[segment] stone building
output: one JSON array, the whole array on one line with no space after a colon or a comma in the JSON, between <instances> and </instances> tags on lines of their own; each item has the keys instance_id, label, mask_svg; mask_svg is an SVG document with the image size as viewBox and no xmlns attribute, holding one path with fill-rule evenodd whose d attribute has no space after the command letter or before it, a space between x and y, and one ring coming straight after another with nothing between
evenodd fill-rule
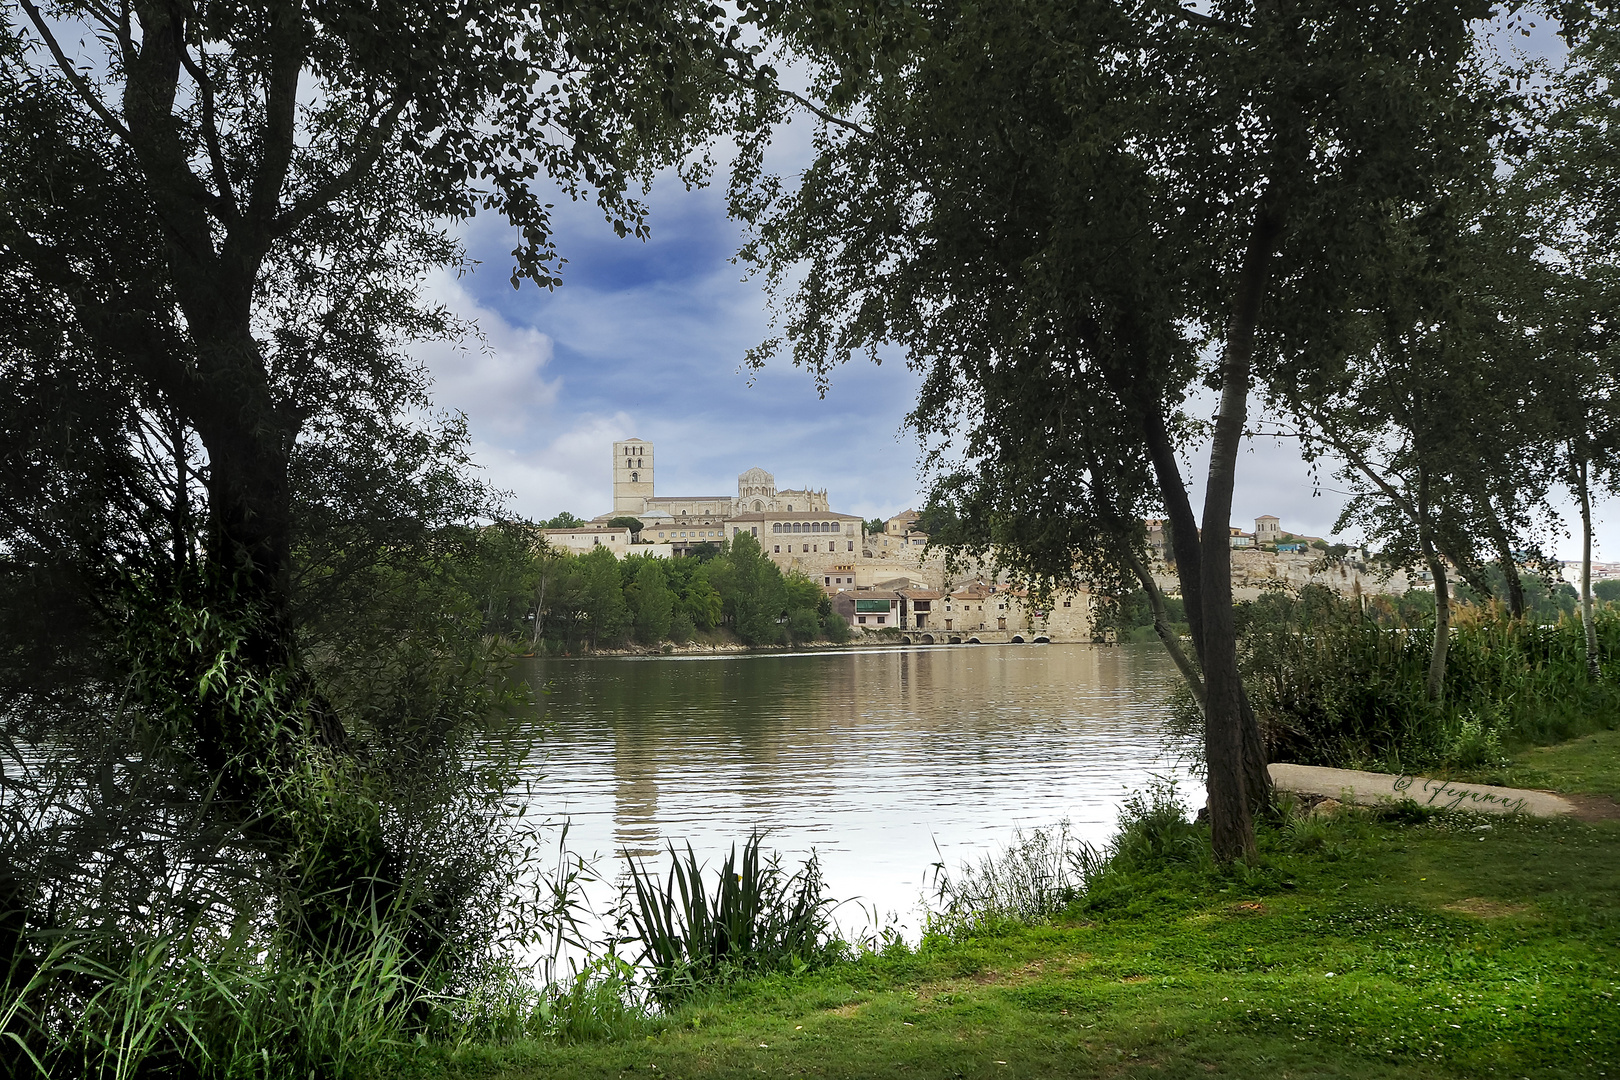
<instances>
[{"instance_id":1,"label":"stone building","mask_svg":"<svg viewBox=\"0 0 1620 1080\"><path fill-rule=\"evenodd\" d=\"M828 511L827 492L808 489L777 489L774 476L761 468L752 468L739 475L736 496L724 495L696 496L660 496L655 493L654 446L644 439L627 439L613 443L613 511L595 520L605 520L614 516L634 516L644 523L644 533L647 528L679 531L683 527L718 527L728 518L746 514L824 512Z\"/></svg>"},{"instance_id":2,"label":"stone building","mask_svg":"<svg viewBox=\"0 0 1620 1080\"><path fill-rule=\"evenodd\" d=\"M617 558L640 548L632 548L632 531L626 527L610 527L585 525L571 529L540 529L540 535L552 546L578 552L587 552L598 546L607 546Z\"/></svg>"}]
</instances>

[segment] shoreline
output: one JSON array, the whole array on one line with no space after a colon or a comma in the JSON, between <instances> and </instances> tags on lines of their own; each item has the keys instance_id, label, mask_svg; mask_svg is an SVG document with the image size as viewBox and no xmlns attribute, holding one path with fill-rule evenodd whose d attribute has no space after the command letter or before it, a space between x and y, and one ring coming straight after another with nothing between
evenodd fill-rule
<instances>
[{"instance_id":1,"label":"shoreline","mask_svg":"<svg viewBox=\"0 0 1620 1080\"><path fill-rule=\"evenodd\" d=\"M1119 643L1101 642L1035 642L1013 643L993 642L948 646L943 643L919 644L902 639L882 640L873 639L842 642L814 641L791 645L750 646L737 642L706 643L690 642L684 645L642 646L588 650L561 654L531 653L517 654L520 659L652 658L686 656L757 655L800 653L815 650L836 651L875 651L897 648L926 649L948 647L982 647L1006 644L1106 645Z\"/></svg>"}]
</instances>

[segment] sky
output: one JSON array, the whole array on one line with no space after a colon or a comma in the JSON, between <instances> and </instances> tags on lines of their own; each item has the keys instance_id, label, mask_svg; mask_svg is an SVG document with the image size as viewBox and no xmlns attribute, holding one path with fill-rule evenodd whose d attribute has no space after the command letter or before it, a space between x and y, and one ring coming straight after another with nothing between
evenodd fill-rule
<instances>
[{"instance_id":1,"label":"sky","mask_svg":"<svg viewBox=\"0 0 1620 1080\"><path fill-rule=\"evenodd\" d=\"M611 443L632 436L656 446L656 491L661 495L731 495L739 473L757 465L774 474L779 488L826 488L833 510L882 518L922 504L918 444L902 428L921 381L897 355L880 366L858 361L834 373L824 398L810 376L783 359L752 372L743 365L744 352L770 335L764 290L731 261L744 235L725 213L723 192L659 178L650 194L650 239L618 238L593 205L556 198L557 247L565 259L562 287L548 292L526 282L515 291L509 281L513 235L499 218L477 217L459 230L475 266L459 278L441 274L427 281L428 294L476 321L483 340L422 347L420 354L434 375L437 404L467 414L475 459L522 517L545 519L565 510L587 518L611 509ZM1240 462L1231 521L1248 529L1257 515L1276 514L1290 532L1329 536L1345 498L1327 469L1314 475L1289 440L1249 439ZM778 138L775 164L787 171L808 158L802 121ZM1557 54L1558 41L1542 26L1515 41L1538 53ZM1599 528L1598 555L1620 558L1620 525ZM1187 464L1196 500L1206 459L1195 450ZM1578 540L1552 537L1561 556L1578 557ZM1620 518L1615 507L1600 507L1600 517Z\"/></svg>"}]
</instances>

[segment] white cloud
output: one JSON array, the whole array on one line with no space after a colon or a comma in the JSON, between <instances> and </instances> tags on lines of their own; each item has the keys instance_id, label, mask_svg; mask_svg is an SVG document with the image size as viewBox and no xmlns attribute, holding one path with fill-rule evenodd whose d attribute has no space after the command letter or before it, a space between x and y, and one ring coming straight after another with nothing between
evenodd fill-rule
<instances>
[{"instance_id":1,"label":"white cloud","mask_svg":"<svg viewBox=\"0 0 1620 1080\"><path fill-rule=\"evenodd\" d=\"M611 509L611 443L634 434L630 417L622 412L609 416L585 416L542 446L526 451L476 440L472 447L473 456L496 488L512 493L508 505L514 514L541 521L566 510L586 519Z\"/></svg>"},{"instance_id":2,"label":"white cloud","mask_svg":"<svg viewBox=\"0 0 1620 1080\"><path fill-rule=\"evenodd\" d=\"M523 436L547 420L561 390L561 379L546 380L543 371L553 358L552 338L534 328L518 327L474 298L459 279L447 273L435 273L424 285L425 298L442 303L457 315L476 324L479 333L459 342L426 342L413 350L433 374L435 405L466 412L475 437L495 437L500 443L524 442Z\"/></svg>"}]
</instances>

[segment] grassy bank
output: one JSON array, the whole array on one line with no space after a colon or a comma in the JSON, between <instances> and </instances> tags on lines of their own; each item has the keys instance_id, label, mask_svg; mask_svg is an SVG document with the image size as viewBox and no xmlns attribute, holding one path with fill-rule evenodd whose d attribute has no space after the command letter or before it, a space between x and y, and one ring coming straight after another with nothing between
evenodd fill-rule
<instances>
[{"instance_id":1,"label":"grassy bank","mask_svg":"<svg viewBox=\"0 0 1620 1080\"><path fill-rule=\"evenodd\" d=\"M542 1041L429 1054L401 1067L404 1074L502 1078L659 1076L1154 1077L1599 1077L1620 1075L1620 825L1364 813L1332 818L1299 817L1263 832L1264 866L1219 872L1189 843L1172 844L1156 864L1108 873L1082 900L1045 926L1004 925L953 938L934 936L915 951L897 946L814 974L759 979L691 1001L665 1017L630 1026L617 1039L568 1045ZM1512 768L1574 790L1620 796L1620 738L1607 734L1518 756Z\"/></svg>"}]
</instances>

